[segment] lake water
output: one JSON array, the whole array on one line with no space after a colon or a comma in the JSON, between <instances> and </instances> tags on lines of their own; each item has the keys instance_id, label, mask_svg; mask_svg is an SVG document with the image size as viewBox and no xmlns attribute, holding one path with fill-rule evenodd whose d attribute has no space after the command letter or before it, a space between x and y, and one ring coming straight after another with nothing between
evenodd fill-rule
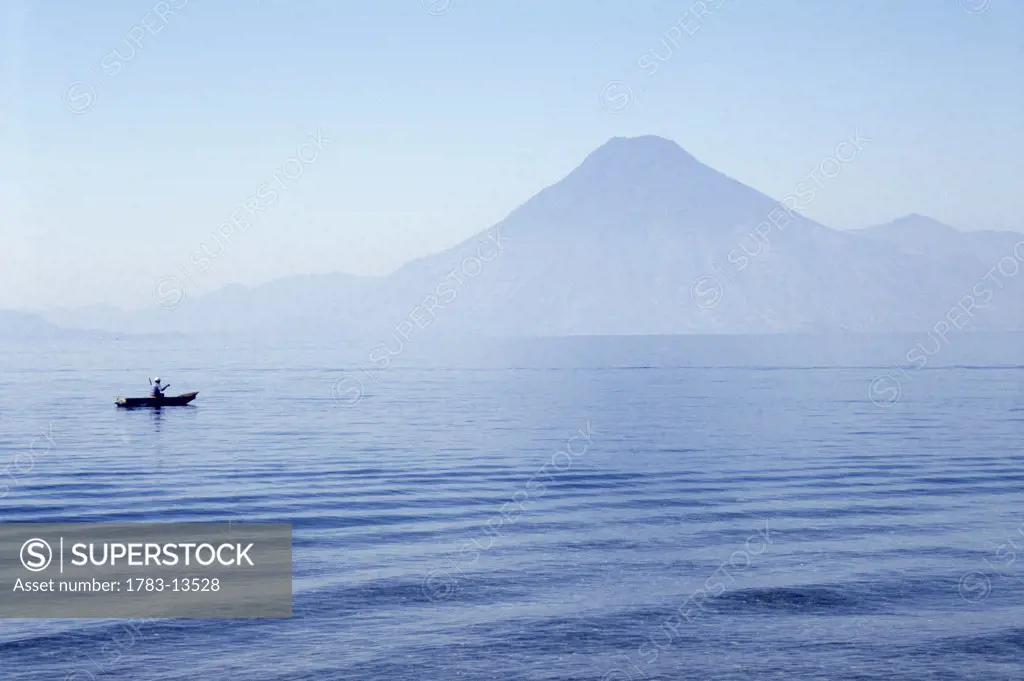
<instances>
[{"instance_id":1,"label":"lake water","mask_svg":"<svg viewBox=\"0 0 1024 681\"><path fill-rule=\"evenodd\" d=\"M920 370L901 371L893 364L922 339L889 339L865 351L852 341L703 338L679 339L577 339L481 344L429 357L406 356L376 371L357 347L141 339L0 347L0 507L0 521L178 521L289 522L294 524L294 618L286 620L166 620L138 623L130 634L122 622L107 620L0 620L0 679L257 679L261 680L580 679L1024 679L1024 571L1014 552L1024 545L1024 346L1018 338L958 338ZM195 406L157 411L115 409L114 396L144 394L147 376L158 373L173 385L170 392L200 390Z\"/></svg>"}]
</instances>

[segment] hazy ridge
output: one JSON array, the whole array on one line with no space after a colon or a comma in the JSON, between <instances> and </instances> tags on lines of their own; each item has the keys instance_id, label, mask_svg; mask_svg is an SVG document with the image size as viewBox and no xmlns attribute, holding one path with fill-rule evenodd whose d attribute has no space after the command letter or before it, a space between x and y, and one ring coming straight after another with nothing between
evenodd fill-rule
<instances>
[{"instance_id":1,"label":"hazy ridge","mask_svg":"<svg viewBox=\"0 0 1024 681\"><path fill-rule=\"evenodd\" d=\"M862 230L836 231L800 215L800 202L783 210L777 201L703 164L670 140L649 136L613 139L590 154L578 168L513 211L504 221L445 251L412 261L387 277L367 278L343 274L295 276L251 288L232 286L207 294L129 312L106 307L42 311L40 321L63 326L125 332L245 332L301 337L390 338L403 344L419 333L536 336L616 334L908 332L930 330L945 317L962 330L1018 330L1024 328L1024 285L1018 271L1024 258L1024 235L1007 232L964 232L917 214ZM24 334L50 333L44 326L22 326Z\"/></svg>"}]
</instances>

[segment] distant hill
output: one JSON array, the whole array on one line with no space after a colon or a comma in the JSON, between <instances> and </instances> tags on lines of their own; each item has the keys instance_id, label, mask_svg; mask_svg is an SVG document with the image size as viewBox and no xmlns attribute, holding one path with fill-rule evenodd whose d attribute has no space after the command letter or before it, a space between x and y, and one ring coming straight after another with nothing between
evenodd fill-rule
<instances>
[{"instance_id":1,"label":"distant hill","mask_svg":"<svg viewBox=\"0 0 1024 681\"><path fill-rule=\"evenodd\" d=\"M853 231L853 233L895 246L905 252L920 255L945 258L973 256L991 267L1004 257L1015 257L1014 250L1016 245L1024 240L1024 234L1014 232L992 231L961 232L950 226L923 215L911 214L888 223Z\"/></svg>"},{"instance_id":2,"label":"distant hill","mask_svg":"<svg viewBox=\"0 0 1024 681\"><path fill-rule=\"evenodd\" d=\"M24 312L0 310L0 340L11 341L44 341L68 337L82 332L65 329L48 322L36 315Z\"/></svg>"},{"instance_id":3,"label":"distant hill","mask_svg":"<svg viewBox=\"0 0 1024 681\"><path fill-rule=\"evenodd\" d=\"M65 340L102 341L125 339L141 336L145 334L118 331L113 329L85 328L76 328L55 324L45 319L40 315L21 311L0 310L0 341L26 342L30 343ZM161 332L159 336L178 335L174 332Z\"/></svg>"},{"instance_id":4,"label":"distant hill","mask_svg":"<svg viewBox=\"0 0 1024 681\"><path fill-rule=\"evenodd\" d=\"M326 333L350 332L359 325L352 315L377 280L369 277L358 277L339 273L322 275L305 275L285 278L251 288L238 285L227 286L202 296L188 296L176 307L168 309L155 303L143 309L127 311L108 306L57 309L41 312L48 320L66 327L93 328L141 333L229 333L245 331L275 335L305 335L311 331L310 325L318 325Z\"/></svg>"},{"instance_id":5,"label":"distant hill","mask_svg":"<svg viewBox=\"0 0 1024 681\"><path fill-rule=\"evenodd\" d=\"M909 216L886 225L847 232L832 230L797 213L783 213L777 201L705 165L670 140L649 136L612 139L593 152L561 181L539 192L500 223L445 251L413 261L387 277L365 278L339 274L287 278L253 288L234 286L202 297L188 298L175 310L152 307L134 312L75 310L48 313L49 319L75 325L138 331L176 330L186 332L243 330L304 336L393 337L392 345L430 329L430 334L535 335L801 332L806 333L927 331L955 306L986 301L971 308L971 329L1024 329L1024 275L991 273L1003 257L1021 265L1013 251L1024 235L993 232L964 233L922 216ZM1024 243L1016 249L1024 261Z\"/></svg>"}]
</instances>

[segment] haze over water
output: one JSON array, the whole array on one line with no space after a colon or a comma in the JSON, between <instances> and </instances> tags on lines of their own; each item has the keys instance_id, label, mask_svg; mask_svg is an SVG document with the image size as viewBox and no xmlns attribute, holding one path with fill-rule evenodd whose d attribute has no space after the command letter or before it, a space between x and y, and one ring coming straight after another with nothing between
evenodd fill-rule
<instances>
[{"instance_id":1,"label":"haze over water","mask_svg":"<svg viewBox=\"0 0 1024 681\"><path fill-rule=\"evenodd\" d=\"M105 678L137 681L204 678L315 679L751 679L1021 679L1019 603L1024 592L1013 546L1024 542L1019 437L1024 411L1021 345L1012 339L968 338L925 370L907 370L896 402L872 401L871 381L896 370L880 358L905 352L907 339L890 339L844 364L831 346L783 338L593 339L482 344L435 356L413 356L383 371L360 374L351 348L140 339L88 344L6 345L0 370L0 451L6 464L48 430L52 449L36 440L31 468L22 457L0 506L1 522L126 521L294 522L295 617L291 620L142 622L130 636L119 621L5 621L0 624L1 678L16 680ZM201 390L195 406L158 412L117 410L112 400L164 365L177 368L165 378L179 390ZM361 376L362 394L331 392L343 375Z\"/></svg>"}]
</instances>

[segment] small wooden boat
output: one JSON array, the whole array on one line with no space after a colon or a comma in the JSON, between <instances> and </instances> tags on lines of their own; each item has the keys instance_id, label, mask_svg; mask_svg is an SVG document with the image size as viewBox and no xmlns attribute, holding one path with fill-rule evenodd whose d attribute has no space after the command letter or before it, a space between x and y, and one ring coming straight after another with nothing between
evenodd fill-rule
<instances>
[{"instance_id":1,"label":"small wooden boat","mask_svg":"<svg viewBox=\"0 0 1024 681\"><path fill-rule=\"evenodd\" d=\"M155 398L154 397L132 398L119 397L116 401L118 407L132 408L141 407L154 407L158 408L166 406L181 406L186 405L193 401L199 392L193 392L175 396Z\"/></svg>"}]
</instances>

